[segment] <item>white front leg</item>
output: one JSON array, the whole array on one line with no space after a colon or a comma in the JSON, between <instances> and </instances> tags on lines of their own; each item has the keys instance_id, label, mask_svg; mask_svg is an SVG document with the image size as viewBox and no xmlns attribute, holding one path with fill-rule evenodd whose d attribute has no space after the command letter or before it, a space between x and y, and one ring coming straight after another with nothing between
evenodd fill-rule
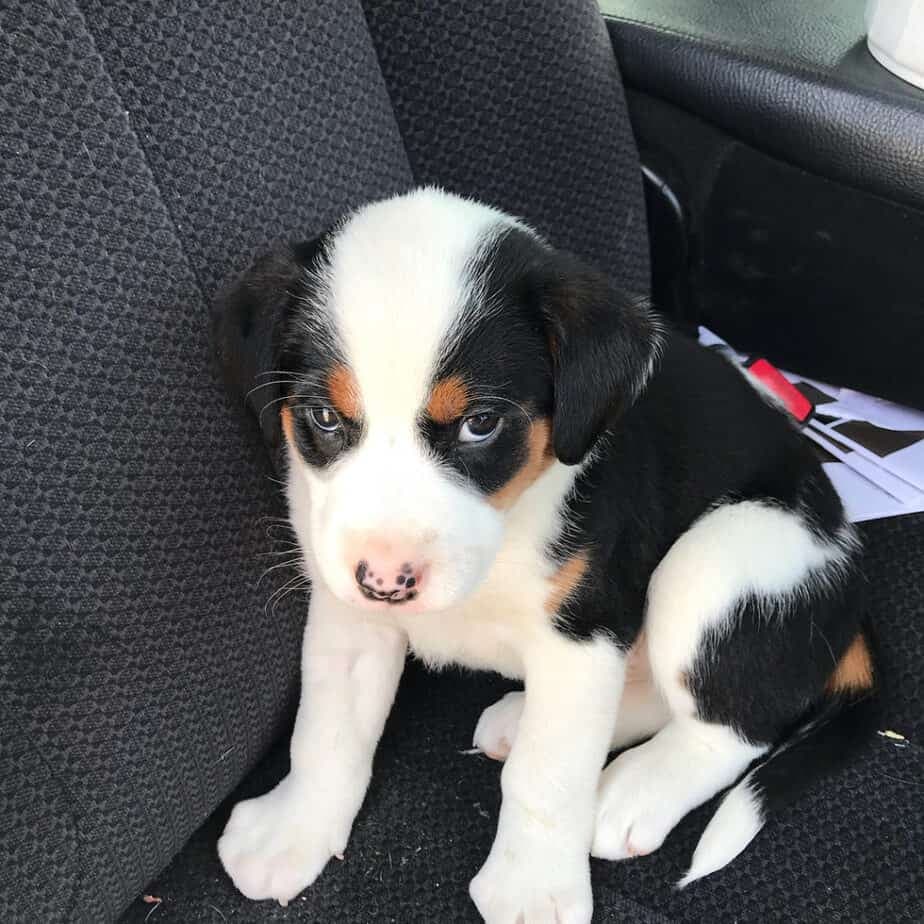
<instances>
[{"instance_id":1,"label":"white front leg","mask_svg":"<svg viewBox=\"0 0 924 924\"><path fill-rule=\"evenodd\" d=\"M601 638L591 642L573 641L551 628L525 652L526 684L525 705L513 747L502 774L503 801L496 838L486 862L470 886L471 896L487 924L588 924L592 915L589 852L593 835L597 787L612 735L625 674L625 656L614 644Z\"/></svg>"},{"instance_id":2,"label":"white front leg","mask_svg":"<svg viewBox=\"0 0 924 924\"><path fill-rule=\"evenodd\" d=\"M283 905L314 881L332 856L341 856L370 779L373 756L393 701L405 661L407 638L400 629L375 621L341 604L322 587L316 586L312 597L302 650L302 693L291 745L291 772L266 795L237 804L218 844L219 858L238 889L250 899L274 898Z\"/></svg>"}]
</instances>

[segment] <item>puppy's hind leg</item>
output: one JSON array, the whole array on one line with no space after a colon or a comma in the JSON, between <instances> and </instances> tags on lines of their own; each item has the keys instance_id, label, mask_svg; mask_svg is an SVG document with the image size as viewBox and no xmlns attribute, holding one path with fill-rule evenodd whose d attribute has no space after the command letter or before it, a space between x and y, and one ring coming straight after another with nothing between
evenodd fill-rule
<instances>
[{"instance_id":1,"label":"puppy's hind leg","mask_svg":"<svg viewBox=\"0 0 924 924\"><path fill-rule=\"evenodd\" d=\"M673 717L651 740L618 756L605 770L600 784L593 854L606 859L621 859L657 850L673 827L689 812L737 780L752 762L763 754L822 688L825 676L816 669L818 649L806 644L809 617L837 604L828 596L843 562L845 547L817 536L797 513L759 502L741 502L720 507L705 515L674 543L650 581L646 626L652 670Z\"/></svg>"},{"instance_id":2,"label":"puppy's hind leg","mask_svg":"<svg viewBox=\"0 0 924 924\"><path fill-rule=\"evenodd\" d=\"M606 768L601 779L595 833L592 852L598 858L617 860L650 853L660 847L667 835L687 813L735 781L752 761L766 750L765 746L749 745L728 728L687 718L673 720L650 740L621 754Z\"/></svg>"},{"instance_id":3,"label":"puppy's hind leg","mask_svg":"<svg viewBox=\"0 0 924 924\"><path fill-rule=\"evenodd\" d=\"M477 722L473 738L473 747L492 759L502 761L508 757L516 737L525 702L525 693L521 691L514 691L506 694L498 701L484 710Z\"/></svg>"}]
</instances>

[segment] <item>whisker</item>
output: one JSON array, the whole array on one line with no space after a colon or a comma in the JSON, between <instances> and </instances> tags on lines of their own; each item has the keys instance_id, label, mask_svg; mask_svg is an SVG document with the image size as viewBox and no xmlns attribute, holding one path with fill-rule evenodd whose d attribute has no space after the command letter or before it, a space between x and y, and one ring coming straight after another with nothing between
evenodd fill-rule
<instances>
[{"instance_id":1,"label":"whisker","mask_svg":"<svg viewBox=\"0 0 924 924\"><path fill-rule=\"evenodd\" d=\"M294 545L299 545L298 537L294 529L289 522L285 521L267 523L265 529L265 533L268 539L272 542L274 547L279 543L284 542L288 542ZM277 535L273 530L284 530Z\"/></svg>"},{"instance_id":2,"label":"whisker","mask_svg":"<svg viewBox=\"0 0 924 924\"><path fill-rule=\"evenodd\" d=\"M276 529L277 527L281 529L287 529L291 533L295 534L295 529L288 520L278 520L274 523L266 523L267 529Z\"/></svg>"},{"instance_id":3,"label":"whisker","mask_svg":"<svg viewBox=\"0 0 924 924\"><path fill-rule=\"evenodd\" d=\"M279 594L294 584L296 584L306 579L304 574L300 573L287 581L274 590L268 599L267 603L270 603Z\"/></svg>"},{"instance_id":4,"label":"whisker","mask_svg":"<svg viewBox=\"0 0 924 924\"><path fill-rule=\"evenodd\" d=\"M330 400L319 401L311 404L303 404L303 403L292 405L292 409L295 410L310 409L308 410L325 408L330 406Z\"/></svg>"},{"instance_id":5,"label":"whisker","mask_svg":"<svg viewBox=\"0 0 924 924\"><path fill-rule=\"evenodd\" d=\"M284 529L288 531L293 538L295 535L295 531L291 524L284 522L269 523L266 528L268 534L270 529Z\"/></svg>"},{"instance_id":6,"label":"whisker","mask_svg":"<svg viewBox=\"0 0 924 924\"><path fill-rule=\"evenodd\" d=\"M274 602L272 598L277 596L274 594L267 603L265 610L270 606L270 614L275 616L276 607L288 594L309 588L311 583L309 578L303 577L302 582L292 585L294 581L284 585L283 592Z\"/></svg>"},{"instance_id":7,"label":"whisker","mask_svg":"<svg viewBox=\"0 0 924 924\"><path fill-rule=\"evenodd\" d=\"M276 385L283 385L292 384L297 380L271 380L273 381L264 382L256 385L246 392L245 396L245 400L250 397L251 394L258 390Z\"/></svg>"},{"instance_id":8,"label":"whisker","mask_svg":"<svg viewBox=\"0 0 924 924\"><path fill-rule=\"evenodd\" d=\"M513 400L500 395L484 393L476 391L472 396L475 400L492 401L499 401L511 405L519 410L524 417L529 418L533 416L520 404Z\"/></svg>"},{"instance_id":9,"label":"whisker","mask_svg":"<svg viewBox=\"0 0 924 924\"><path fill-rule=\"evenodd\" d=\"M294 534L294 529L289 518L287 517L275 517L267 515L261 517L256 521L256 525L264 525L285 527Z\"/></svg>"},{"instance_id":10,"label":"whisker","mask_svg":"<svg viewBox=\"0 0 924 924\"><path fill-rule=\"evenodd\" d=\"M288 593L310 584L310 579L302 572L301 572L275 590L268 600L265 606L264 611L270 606L277 597L280 599Z\"/></svg>"},{"instance_id":11,"label":"whisker","mask_svg":"<svg viewBox=\"0 0 924 924\"><path fill-rule=\"evenodd\" d=\"M270 611L272 616L275 617L277 607L289 594L302 590L307 590L310 586L310 581L307 581L305 584L291 589L282 595L272 606Z\"/></svg>"},{"instance_id":12,"label":"whisker","mask_svg":"<svg viewBox=\"0 0 924 924\"><path fill-rule=\"evenodd\" d=\"M253 587L258 588L266 576L272 572L281 568L294 567L300 566L303 561L300 554L288 560L267 567L262 573Z\"/></svg>"},{"instance_id":13,"label":"whisker","mask_svg":"<svg viewBox=\"0 0 924 924\"><path fill-rule=\"evenodd\" d=\"M288 394L267 402L263 406L258 416L258 422L262 423L262 417L266 410L274 404L288 400L290 398L295 398L309 400L315 400L322 401L325 405L329 403L329 398L323 396L299 394L289 395Z\"/></svg>"},{"instance_id":14,"label":"whisker","mask_svg":"<svg viewBox=\"0 0 924 924\"><path fill-rule=\"evenodd\" d=\"M290 555L301 551L300 547L296 544L289 544L288 548L281 550L277 550L261 552L256 554L257 557L265 557L286 555Z\"/></svg>"}]
</instances>

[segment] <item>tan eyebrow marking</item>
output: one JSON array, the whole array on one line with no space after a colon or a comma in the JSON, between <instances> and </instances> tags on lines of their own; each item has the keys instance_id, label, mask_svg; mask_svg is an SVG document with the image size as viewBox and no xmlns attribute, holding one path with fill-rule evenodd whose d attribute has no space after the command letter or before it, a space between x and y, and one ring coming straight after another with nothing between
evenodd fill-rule
<instances>
[{"instance_id":1,"label":"tan eyebrow marking","mask_svg":"<svg viewBox=\"0 0 924 924\"><path fill-rule=\"evenodd\" d=\"M293 448L296 446L294 437L292 413L290 408L287 404L283 404L280 411L281 424L287 441Z\"/></svg>"},{"instance_id":2,"label":"tan eyebrow marking","mask_svg":"<svg viewBox=\"0 0 924 924\"><path fill-rule=\"evenodd\" d=\"M327 380L328 389L334 409L342 416L351 420L357 420L361 417L362 409L359 394L359 388L354 374L350 368L343 364L338 364L332 368L328 375Z\"/></svg>"},{"instance_id":3,"label":"tan eyebrow marking","mask_svg":"<svg viewBox=\"0 0 924 924\"><path fill-rule=\"evenodd\" d=\"M426 410L431 419L440 424L447 424L462 416L469 404L469 393L464 381L460 376L452 375L435 383L431 391Z\"/></svg>"}]
</instances>

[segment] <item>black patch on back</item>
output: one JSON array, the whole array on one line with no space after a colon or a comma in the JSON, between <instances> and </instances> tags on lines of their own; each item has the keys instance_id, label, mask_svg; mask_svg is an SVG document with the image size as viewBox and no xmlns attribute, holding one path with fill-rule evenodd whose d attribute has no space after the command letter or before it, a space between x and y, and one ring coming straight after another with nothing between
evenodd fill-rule
<instances>
[{"instance_id":1,"label":"black patch on back","mask_svg":"<svg viewBox=\"0 0 924 924\"><path fill-rule=\"evenodd\" d=\"M758 500L803 512L808 525L827 541L833 541L844 521L839 498L801 435L780 410L769 405L725 358L702 348L679 333L667 335L662 364L635 405L609 429L576 482L574 494L565 503L568 532L551 552L562 561L575 546L594 549L584 590L569 603L565 625L574 637L587 638L604 629L628 647L641 627L649 577L678 537L698 518L719 502Z\"/></svg>"}]
</instances>

